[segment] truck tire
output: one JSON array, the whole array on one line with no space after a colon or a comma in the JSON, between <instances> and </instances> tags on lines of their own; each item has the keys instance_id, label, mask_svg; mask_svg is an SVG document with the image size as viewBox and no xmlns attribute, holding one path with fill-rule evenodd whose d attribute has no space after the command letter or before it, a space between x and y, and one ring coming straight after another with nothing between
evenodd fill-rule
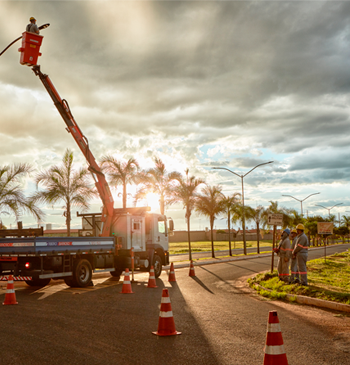
<instances>
[{"instance_id":1,"label":"truck tire","mask_svg":"<svg viewBox=\"0 0 350 365\"><path fill-rule=\"evenodd\" d=\"M65 282L67 286L74 287L73 281L72 277L65 277L64 279L64 283Z\"/></svg>"},{"instance_id":2,"label":"truck tire","mask_svg":"<svg viewBox=\"0 0 350 365\"><path fill-rule=\"evenodd\" d=\"M37 279L27 280L25 281L27 285L34 287L43 287L49 284L51 280L51 278L48 278L44 279Z\"/></svg>"},{"instance_id":3,"label":"truck tire","mask_svg":"<svg viewBox=\"0 0 350 365\"><path fill-rule=\"evenodd\" d=\"M162 269L162 262L161 257L155 254L153 258L153 264L155 276L157 278L161 275Z\"/></svg>"},{"instance_id":4,"label":"truck tire","mask_svg":"<svg viewBox=\"0 0 350 365\"><path fill-rule=\"evenodd\" d=\"M123 270L117 269L114 271L112 271L110 272L111 276L115 277L116 278L120 278L121 274L122 274Z\"/></svg>"},{"instance_id":5,"label":"truck tire","mask_svg":"<svg viewBox=\"0 0 350 365\"><path fill-rule=\"evenodd\" d=\"M92 277L92 269L91 265L89 261L85 259L81 259L74 265L72 281L72 286L81 287L86 287L90 285Z\"/></svg>"}]
</instances>

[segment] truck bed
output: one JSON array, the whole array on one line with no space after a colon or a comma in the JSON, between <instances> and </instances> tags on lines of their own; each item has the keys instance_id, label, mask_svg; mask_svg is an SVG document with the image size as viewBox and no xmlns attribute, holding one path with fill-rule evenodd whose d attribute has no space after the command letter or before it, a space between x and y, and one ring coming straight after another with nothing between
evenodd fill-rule
<instances>
[{"instance_id":1,"label":"truck bed","mask_svg":"<svg viewBox=\"0 0 350 365\"><path fill-rule=\"evenodd\" d=\"M41 256L73 254L86 254L109 253L114 252L115 244L115 237L35 237L31 238L0 238L0 257L5 256Z\"/></svg>"}]
</instances>

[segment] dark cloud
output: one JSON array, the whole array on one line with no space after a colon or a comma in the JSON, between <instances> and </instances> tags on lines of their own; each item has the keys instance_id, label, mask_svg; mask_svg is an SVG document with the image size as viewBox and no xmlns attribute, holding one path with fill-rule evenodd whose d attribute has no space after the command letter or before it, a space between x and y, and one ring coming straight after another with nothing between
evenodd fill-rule
<instances>
[{"instance_id":1,"label":"dark cloud","mask_svg":"<svg viewBox=\"0 0 350 365\"><path fill-rule=\"evenodd\" d=\"M349 132L350 28L349 24L350 2L194 2L152 1L129 2L111 1L53 1L23 2L1 1L2 12L10 25L0 33L0 44L4 47L23 31L30 15L35 15L39 24L50 22L52 26L41 32L44 37L40 62L43 72L48 74L62 97L68 100L74 116L90 143L91 149L98 159L108 152L123 157L136 156L148 165L155 154L167 160L170 168L183 171L187 167L216 184L222 177L226 187L232 187L228 172L211 171L210 167L222 165L242 175L258 164L273 160L274 164L257 169L245 179L248 186L265 201L263 187L269 196L277 193L271 187L299 187L306 184L347 183L350 177L348 139ZM19 66L18 43L1 56L0 81L1 159L6 162L19 161L25 156L35 156L35 164L43 166L58 159L67 147L74 148L75 144L41 83L28 67Z\"/></svg>"}]
</instances>

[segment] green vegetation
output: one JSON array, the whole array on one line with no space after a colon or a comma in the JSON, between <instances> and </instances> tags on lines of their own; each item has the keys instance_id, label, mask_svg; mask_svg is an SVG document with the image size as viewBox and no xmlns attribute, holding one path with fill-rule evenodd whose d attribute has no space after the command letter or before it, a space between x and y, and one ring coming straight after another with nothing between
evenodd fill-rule
<instances>
[{"instance_id":1,"label":"green vegetation","mask_svg":"<svg viewBox=\"0 0 350 365\"><path fill-rule=\"evenodd\" d=\"M169 243L169 250L170 254L177 254L188 253L188 242L179 242L177 243ZM199 242L191 242L192 252L200 252L211 251L211 241L201 241ZM225 250L229 250L229 241L214 241L214 250L217 251ZM232 243L232 248L236 248L243 249L243 241L236 241ZM260 241L260 246L272 246L272 240L264 240ZM257 241L247 241L247 247L257 247Z\"/></svg>"},{"instance_id":2,"label":"green vegetation","mask_svg":"<svg viewBox=\"0 0 350 365\"><path fill-rule=\"evenodd\" d=\"M345 304L350 304L350 249L347 252L330 256L325 259L320 259L312 260L307 263L308 271L308 278L309 286L306 287L295 284L288 285L279 280L275 270L272 275L270 272L259 274L248 281L250 286L258 291L260 295L273 299L284 299L287 294L291 294L302 295L325 300L333 301ZM270 292L260 288L255 284L260 284L263 288L272 290ZM291 301L295 301L294 297Z\"/></svg>"}]
</instances>

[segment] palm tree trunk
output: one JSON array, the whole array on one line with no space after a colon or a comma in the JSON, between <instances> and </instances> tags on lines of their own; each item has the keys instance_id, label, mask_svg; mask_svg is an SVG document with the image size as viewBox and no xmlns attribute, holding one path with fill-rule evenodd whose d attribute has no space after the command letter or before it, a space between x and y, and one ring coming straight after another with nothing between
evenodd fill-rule
<instances>
[{"instance_id":1,"label":"palm tree trunk","mask_svg":"<svg viewBox=\"0 0 350 365\"><path fill-rule=\"evenodd\" d=\"M66 220L67 232L67 236L70 237L70 220L71 222L70 215L71 215L70 208L70 203L68 200L66 208Z\"/></svg>"},{"instance_id":2,"label":"palm tree trunk","mask_svg":"<svg viewBox=\"0 0 350 365\"><path fill-rule=\"evenodd\" d=\"M259 222L257 222L257 251L258 255L260 253L260 249L259 244L260 243L259 240L260 236L259 238L260 235Z\"/></svg>"},{"instance_id":3,"label":"palm tree trunk","mask_svg":"<svg viewBox=\"0 0 350 365\"><path fill-rule=\"evenodd\" d=\"M160 212L163 216L164 215L165 209L164 195L162 193L160 196Z\"/></svg>"},{"instance_id":4,"label":"palm tree trunk","mask_svg":"<svg viewBox=\"0 0 350 365\"><path fill-rule=\"evenodd\" d=\"M212 254L212 258L215 258L214 248L214 244L213 233L214 220L211 216L210 218L211 234L211 238Z\"/></svg>"},{"instance_id":5,"label":"palm tree trunk","mask_svg":"<svg viewBox=\"0 0 350 365\"><path fill-rule=\"evenodd\" d=\"M190 231L190 216L189 214L185 214L187 215L187 220L188 236L189 252L189 260L192 260L191 244Z\"/></svg>"},{"instance_id":6,"label":"palm tree trunk","mask_svg":"<svg viewBox=\"0 0 350 365\"><path fill-rule=\"evenodd\" d=\"M125 181L123 184L123 209L126 209L127 195L127 187Z\"/></svg>"},{"instance_id":7,"label":"palm tree trunk","mask_svg":"<svg viewBox=\"0 0 350 365\"><path fill-rule=\"evenodd\" d=\"M230 223L230 210L228 210L228 226L229 242L229 255L232 256L231 240L231 236Z\"/></svg>"}]
</instances>

